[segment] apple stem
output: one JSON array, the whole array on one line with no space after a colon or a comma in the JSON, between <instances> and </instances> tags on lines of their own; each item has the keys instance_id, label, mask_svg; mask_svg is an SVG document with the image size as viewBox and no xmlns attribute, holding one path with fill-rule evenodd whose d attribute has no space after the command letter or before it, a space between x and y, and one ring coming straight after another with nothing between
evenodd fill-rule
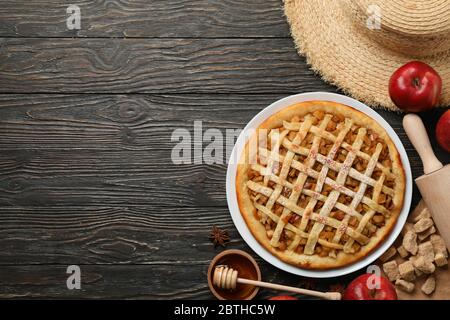
<instances>
[{"instance_id":1,"label":"apple stem","mask_svg":"<svg viewBox=\"0 0 450 320\"><path fill-rule=\"evenodd\" d=\"M414 77L412 81L413 82L413 86L417 88L421 87L420 86L420 79L418 77Z\"/></svg>"}]
</instances>

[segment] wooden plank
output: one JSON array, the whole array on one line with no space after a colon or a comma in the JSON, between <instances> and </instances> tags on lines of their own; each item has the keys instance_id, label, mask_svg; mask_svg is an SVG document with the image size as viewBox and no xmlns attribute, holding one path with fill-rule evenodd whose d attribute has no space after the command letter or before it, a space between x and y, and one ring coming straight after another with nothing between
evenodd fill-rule
<instances>
[{"instance_id":1,"label":"wooden plank","mask_svg":"<svg viewBox=\"0 0 450 320\"><path fill-rule=\"evenodd\" d=\"M289 36L288 26L284 19L281 1L277 0L191 0L187 1L171 0L148 1L144 0L123 1L115 0L106 2L81 0L75 2L68 0L59 1L49 0L32 1L26 0L12 1L0 0L0 8L0 36L19 37L177 37L283 37ZM81 13L81 30L68 30L66 22L69 15L65 12L70 4L75 4L79 6Z\"/></svg>"},{"instance_id":2,"label":"wooden plank","mask_svg":"<svg viewBox=\"0 0 450 320\"><path fill-rule=\"evenodd\" d=\"M215 225L229 231L231 241L227 247L232 248L246 248L233 224L227 208L164 207L154 203L150 206L128 207L84 206L70 207L0 207L0 246L5 249L0 251L0 265L55 264L148 264L146 265L205 263L214 256L216 251L209 239L210 229Z\"/></svg>"},{"instance_id":3,"label":"wooden plank","mask_svg":"<svg viewBox=\"0 0 450 320\"><path fill-rule=\"evenodd\" d=\"M0 266L0 299L27 298L69 298L152 299L214 299L208 287L206 278L208 263L191 263L148 265L80 265L81 273L81 290L67 290L66 283L68 275L66 273L67 265L25 266ZM304 287L305 283L303 278L286 273L268 265L257 258L255 254L251 253L260 264L264 280L271 282ZM320 283L308 281L315 284L317 289L328 290L332 284L349 282L349 277L320 280ZM256 299L264 299L281 293L265 289L261 289ZM301 299L308 299L308 296Z\"/></svg>"},{"instance_id":4,"label":"wooden plank","mask_svg":"<svg viewBox=\"0 0 450 320\"><path fill-rule=\"evenodd\" d=\"M195 120L203 120L203 129L218 128L225 134L226 129L242 128L252 116L280 96L199 96L195 95L177 96L114 96L76 95L72 96L46 95L2 95L0 99L2 114L0 121L0 147L4 152L0 153L0 204L5 205L73 205L88 204L94 205L117 204L147 204L162 203L166 205L199 205L203 206L226 205L224 184L226 165L220 164L206 166L193 164L177 165L171 161L171 151L177 142L170 141L174 129L184 128L192 132Z\"/></svg>"},{"instance_id":5,"label":"wooden plank","mask_svg":"<svg viewBox=\"0 0 450 320\"><path fill-rule=\"evenodd\" d=\"M45 92L78 93L194 93L228 93L232 92L245 93L266 93L310 91L313 89L326 88L322 81L313 73L298 55L291 39L102 39L10 39L0 38L0 77L2 81L0 93L24 92L31 93Z\"/></svg>"},{"instance_id":6,"label":"wooden plank","mask_svg":"<svg viewBox=\"0 0 450 320\"><path fill-rule=\"evenodd\" d=\"M79 94L75 95L29 94L0 95L0 149L5 150L69 149L102 150L127 150L165 152L172 149L171 137L173 130L178 128L193 131L194 121L202 121L202 129L215 128L222 130L243 128L252 117L269 104L285 96L281 94L263 95L93 95Z\"/></svg>"},{"instance_id":7,"label":"wooden plank","mask_svg":"<svg viewBox=\"0 0 450 320\"><path fill-rule=\"evenodd\" d=\"M0 205L41 206L54 205L58 206L73 205L148 205L159 203L169 206L225 206L225 179L226 165L182 165L172 164L169 149L165 155L161 152L150 151L146 152L125 151L119 152L102 152L78 150L66 151L41 151L25 151L9 152L0 155Z\"/></svg>"},{"instance_id":8,"label":"wooden plank","mask_svg":"<svg viewBox=\"0 0 450 320\"><path fill-rule=\"evenodd\" d=\"M58 265L42 266L20 266L0 267L0 299L35 298L109 298L132 299L208 299L212 297L207 286L205 269L203 265L190 263L186 264L171 265L170 268L166 265L135 266L131 265L119 266L99 266L81 265L81 290L67 290L66 282L69 275L66 274L67 266Z\"/></svg>"},{"instance_id":9,"label":"wooden plank","mask_svg":"<svg viewBox=\"0 0 450 320\"><path fill-rule=\"evenodd\" d=\"M165 206L226 206L225 189L226 164L173 164L171 157L171 152L176 143L171 141L171 133L178 128L184 128L192 133L194 120L203 120L203 131L212 128L218 128L224 135L227 128L242 128L259 110L282 96L278 95L42 95L0 95L0 107L2 114L0 124L0 205L7 206L152 205L156 203ZM380 111L400 136L406 147L415 177L421 174L422 166L419 158L406 137L401 126L401 115ZM449 155L437 147L434 137L432 141L439 158L446 163L450 162ZM427 126L432 129L441 111L424 117ZM418 201L418 194L416 190L414 201Z\"/></svg>"}]
</instances>

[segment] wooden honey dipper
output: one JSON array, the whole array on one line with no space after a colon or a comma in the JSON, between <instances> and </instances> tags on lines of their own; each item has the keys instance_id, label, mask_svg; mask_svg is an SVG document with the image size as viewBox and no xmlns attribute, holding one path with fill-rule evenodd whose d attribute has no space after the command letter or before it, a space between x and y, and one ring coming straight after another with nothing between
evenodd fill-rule
<instances>
[{"instance_id":1,"label":"wooden honey dipper","mask_svg":"<svg viewBox=\"0 0 450 320\"><path fill-rule=\"evenodd\" d=\"M238 276L238 272L232 268L225 265L220 265L215 267L213 278L213 284L218 287L222 289L231 290L236 289L237 283L245 284L262 287L270 289L277 290L292 292L300 294L313 296L325 299L332 300L341 300L341 293L337 292L322 292L311 290L270 283L248 279L240 278Z\"/></svg>"}]
</instances>

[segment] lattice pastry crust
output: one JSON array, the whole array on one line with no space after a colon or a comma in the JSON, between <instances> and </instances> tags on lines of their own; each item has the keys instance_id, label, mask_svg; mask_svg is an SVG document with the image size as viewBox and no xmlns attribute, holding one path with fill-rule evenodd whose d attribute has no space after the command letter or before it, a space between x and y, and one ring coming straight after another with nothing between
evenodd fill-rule
<instances>
[{"instance_id":1,"label":"lattice pastry crust","mask_svg":"<svg viewBox=\"0 0 450 320\"><path fill-rule=\"evenodd\" d=\"M284 109L267 119L249 140L239 161L236 182L237 194L240 210L249 228L258 241L269 251L285 262L308 269L327 269L341 267L361 259L378 246L391 231L403 206L405 183L405 176L398 151L386 132L375 120L349 106L323 101L312 101L297 104Z\"/></svg>"}]
</instances>

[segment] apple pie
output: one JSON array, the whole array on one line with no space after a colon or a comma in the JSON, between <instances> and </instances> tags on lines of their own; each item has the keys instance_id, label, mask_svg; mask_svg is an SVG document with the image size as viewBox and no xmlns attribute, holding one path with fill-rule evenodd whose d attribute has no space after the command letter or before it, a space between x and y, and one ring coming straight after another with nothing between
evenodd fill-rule
<instances>
[{"instance_id":1,"label":"apple pie","mask_svg":"<svg viewBox=\"0 0 450 320\"><path fill-rule=\"evenodd\" d=\"M325 101L312 101L295 104L276 113L262 123L250 137L239 160L236 181L237 197L241 213L255 238L269 251L283 261L306 269L330 269L344 266L362 259L383 242L395 224L403 206L405 187L405 174L398 151L386 131L374 120L365 114L346 105Z\"/></svg>"}]
</instances>

